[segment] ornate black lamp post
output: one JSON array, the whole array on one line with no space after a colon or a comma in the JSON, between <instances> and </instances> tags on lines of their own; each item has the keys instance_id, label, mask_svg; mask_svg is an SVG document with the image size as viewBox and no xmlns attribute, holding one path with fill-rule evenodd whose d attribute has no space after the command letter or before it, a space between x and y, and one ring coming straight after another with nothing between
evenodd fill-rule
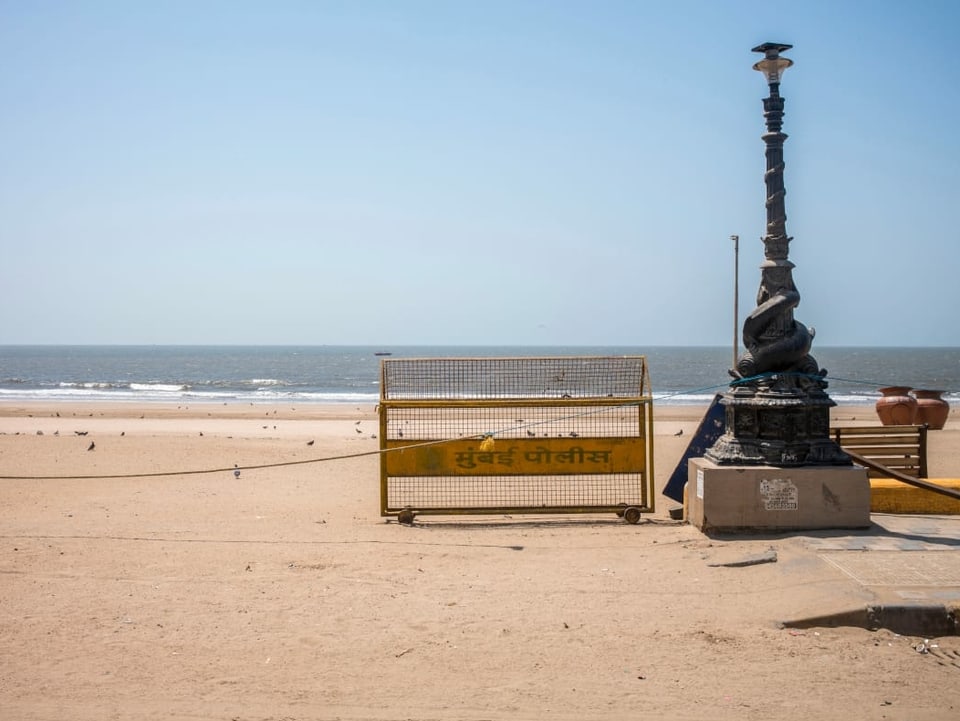
<instances>
[{"instance_id":1,"label":"ornate black lamp post","mask_svg":"<svg viewBox=\"0 0 960 721\"><path fill-rule=\"evenodd\" d=\"M718 464L792 466L809 465L850 465L852 460L829 438L829 409L835 404L826 393L826 373L809 353L815 331L794 319L794 310L799 304L800 296L792 277L793 263L788 260L790 238L786 233L783 145L788 136L781 132L784 102L779 93L781 75L793 62L779 55L793 46L779 43L766 43L752 49L765 57L752 67L765 75L771 95L763 100L767 132L762 137L766 146L766 233L763 238L765 260L761 265L761 279L756 308L744 321L742 338L745 350L730 373L735 379L721 401L725 408L725 433L704 456Z\"/></svg>"}]
</instances>

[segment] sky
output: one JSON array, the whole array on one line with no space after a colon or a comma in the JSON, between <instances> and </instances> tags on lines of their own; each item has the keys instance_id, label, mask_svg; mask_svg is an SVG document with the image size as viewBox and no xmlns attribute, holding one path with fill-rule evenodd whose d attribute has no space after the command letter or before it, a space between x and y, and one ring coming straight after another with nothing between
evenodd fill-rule
<instances>
[{"instance_id":1,"label":"sky","mask_svg":"<svg viewBox=\"0 0 960 721\"><path fill-rule=\"evenodd\" d=\"M960 63L955 45L960 5L952 0L871 1L607 0L179 1L0 0L0 344L728 345L756 301L765 221L763 98L769 93L750 48L768 41L794 45L783 80L787 227L801 302L794 316L817 331L815 345L959 346L960 190ZM735 254L730 235L739 235L739 320L733 324Z\"/></svg>"}]
</instances>

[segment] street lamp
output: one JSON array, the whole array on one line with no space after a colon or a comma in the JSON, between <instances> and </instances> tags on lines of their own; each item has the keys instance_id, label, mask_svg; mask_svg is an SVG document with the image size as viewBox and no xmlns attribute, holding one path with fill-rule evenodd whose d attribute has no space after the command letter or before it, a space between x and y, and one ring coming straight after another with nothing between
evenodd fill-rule
<instances>
[{"instance_id":1,"label":"street lamp","mask_svg":"<svg viewBox=\"0 0 960 721\"><path fill-rule=\"evenodd\" d=\"M792 277L794 265L788 258L790 238L786 230L783 145L788 136L782 132L784 101L779 92L780 80L792 61L781 56L791 45L768 42L751 49L765 56L752 67L763 74L769 88L769 95L763 102L766 131L762 136L765 146L766 232L762 238L764 253L756 307L744 321L742 336L744 350L730 371L735 380L719 402L725 407L725 432L704 455L717 464L792 466L809 465L850 465L850 459L829 436L829 408L835 405L826 392L826 373L809 353L815 332L793 317L801 297Z\"/></svg>"},{"instance_id":2,"label":"street lamp","mask_svg":"<svg viewBox=\"0 0 960 721\"><path fill-rule=\"evenodd\" d=\"M734 248L734 274L733 307L733 367L736 367L739 354L739 340L738 336L739 330L739 235L731 235L730 238L733 242Z\"/></svg>"},{"instance_id":3,"label":"street lamp","mask_svg":"<svg viewBox=\"0 0 960 721\"><path fill-rule=\"evenodd\" d=\"M780 53L791 49L793 45L773 43L765 43L752 49L753 52L761 52L765 54L764 60L759 61L753 65L753 69L762 72L765 76L769 85L779 84L783 71L793 64L791 59L780 57Z\"/></svg>"}]
</instances>

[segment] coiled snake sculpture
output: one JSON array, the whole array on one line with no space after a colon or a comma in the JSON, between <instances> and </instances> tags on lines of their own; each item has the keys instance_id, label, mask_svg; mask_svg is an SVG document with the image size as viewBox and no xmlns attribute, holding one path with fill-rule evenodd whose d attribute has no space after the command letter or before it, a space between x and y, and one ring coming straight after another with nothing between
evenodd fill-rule
<instances>
[{"instance_id":1,"label":"coiled snake sculpture","mask_svg":"<svg viewBox=\"0 0 960 721\"><path fill-rule=\"evenodd\" d=\"M815 359L809 355L815 331L793 318L793 310L799 305L800 295L793 282L790 267L780 265L763 269L763 279L755 310L745 319L742 336L745 350L738 360L736 369L731 371L732 377L747 378L775 372L790 372L809 375L824 376L826 371L821 371Z\"/></svg>"}]
</instances>

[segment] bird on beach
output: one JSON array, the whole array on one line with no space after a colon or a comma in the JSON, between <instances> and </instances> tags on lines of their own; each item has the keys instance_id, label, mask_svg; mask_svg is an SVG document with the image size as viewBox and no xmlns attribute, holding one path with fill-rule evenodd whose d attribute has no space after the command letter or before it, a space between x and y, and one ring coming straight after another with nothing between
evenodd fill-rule
<instances>
[{"instance_id":1,"label":"bird on beach","mask_svg":"<svg viewBox=\"0 0 960 721\"><path fill-rule=\"evenodd\" d=\"M308 447L313 445L315 441L313 440L311 440L307 442Z\"/></svg>"},{"instance_id":2,"label":"bird on beach","mask_svg":"<svg viewBox=\"0 0 960 721\"><path fill-rule=\"evenodd\" d=\"M678 437L683 435L683 429L681 428L678 432L673 435Z\"/></svg>"},{"instance_id":3,"label":"bird on beach","mask_svg":"<svg viewBox=\"0 0 960 721\"><path fill-rule=\"evenodd\" d=\"M362 434L364 432L359 428L355 428L356 433L358 434Z\"/></svg>"},{"instance_id":4,"label":"bird on beach","mask_svg":"<svg viewBox=\"0 0 960 721\"><path fill-rule=\"evenodd\" d=\"M90 445L88 446L87 451L91 451L95 449L95 442L91 441Z\"/></svg>"}]
</instances>

